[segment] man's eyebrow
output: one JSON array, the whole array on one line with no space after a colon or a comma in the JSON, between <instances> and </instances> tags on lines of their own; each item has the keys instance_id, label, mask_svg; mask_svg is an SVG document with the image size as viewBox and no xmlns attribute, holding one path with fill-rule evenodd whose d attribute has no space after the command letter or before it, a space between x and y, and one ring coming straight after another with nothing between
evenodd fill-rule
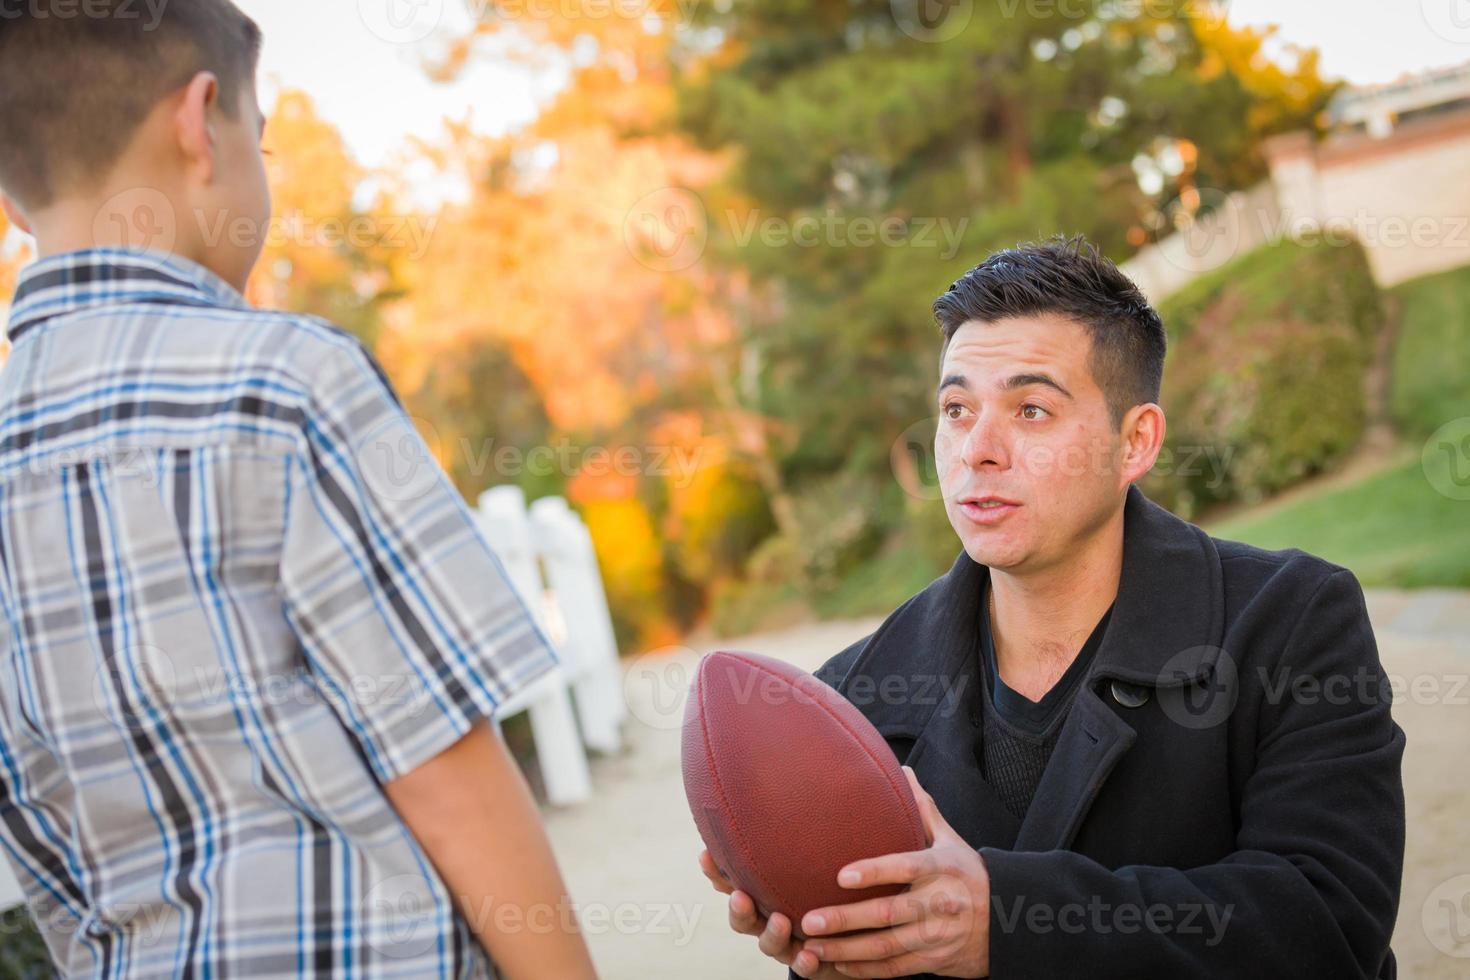
<instances>
[{"instance_id":1,"label":"man's eyebrow","mask_svg":"<svg viewBox=\"0 0 1470 980\"><path fill-rule=\"evenodd\" d=\"M1020 373L1005 379L1000 386L1002 390L1009 391L1033 385L1040 385L1052 388L1070 400L1074 398L1068 390L1052 377L1043 373Z\"/></svg>"},{"instance_id":2,"label":"man's eyebrow","mask_svg":"<svg viewBox=\"0 0 1470 980\"><path fill-rule=\"evenodd\" d=\"M1001 390L1008 391L1033 385L1041 385L1052 388L1069 399L1074 399L1073 395L1062 385L1049 375L1042 373L1021 373L1006 378L1000 385ZM970 389L969 381L965 376L956 374L947 376L942 380L936 392L936 397L942 396L945 389L951 386L956 386L966 390Z\"/></svg>"},{"instance_id":3,"label":"man's eyebrow","mask_svg":"<svg viewBox=\"0 0 1470 980\"><path fill-rule=\"evenodd\" d=\"M948 375L941 381L936 392L936 398L942 395L943 391L950 386L957 386L968 391L970 386L967 378L962 375Z\"/></svg>"}]
</instances>

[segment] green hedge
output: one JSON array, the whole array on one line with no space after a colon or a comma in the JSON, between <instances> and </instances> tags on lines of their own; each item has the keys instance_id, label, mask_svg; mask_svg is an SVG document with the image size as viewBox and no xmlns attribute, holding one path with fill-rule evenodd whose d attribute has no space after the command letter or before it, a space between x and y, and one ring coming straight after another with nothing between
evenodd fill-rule
<instances>
[{"instance_id":1,"label":"green hedge","mask_svg":"<svg viewBox=\"0 0 1470 980\"><path fill-rule=\"evenodd\" d=\"M890 611L946 570L962 548L939 500L921 500L907 496L897 481L852 470L815 480L796 494L797 535L773 534L751 556L743 577L717 582L711 602L711 624L717 635L730 636L784 627L809 618L846 618Z\"/></svg>"},{"instance_id":2,"label":"green hedge","mask_svg":"<svg viewBox=\"0 0 1470 980\"><path fill-rule=\"evenodd\" d=\"M1186 517L1213 503L1235 500L1253 502L1332 465L1356 444L1365 426L1365 376L1383 319L1382 300L1359 244L1302 246L1288 241L1256 250L1203 277L1160 305L1170 343L1161 398L1168 420L1164 453L1143 486L1150 496Z\"/></svg>"},{"instance_id":3,"label":"green hedge","mask_svg":"<svg viewBox=\"0 0 1470 980\"><path fill-rule=\"evenodd\" d=\"M1390 291L1400 308L1399 330L1393 356L1391 403L1395 421L1404 433L1422 438L1452 419L1470 416L1470 266L1406 282Z\"/></svg>"},{"instance_id":4,"label":"green hedge","mask_svg":"<svg viewBox=\"0 0 1470 980\"><path fill-rule=\"evenodd\" d=\"M42 980L57 976L50 959L49 952L26 906L23 902L0 912L0 980Z\"/></svg>"}]
</instances>

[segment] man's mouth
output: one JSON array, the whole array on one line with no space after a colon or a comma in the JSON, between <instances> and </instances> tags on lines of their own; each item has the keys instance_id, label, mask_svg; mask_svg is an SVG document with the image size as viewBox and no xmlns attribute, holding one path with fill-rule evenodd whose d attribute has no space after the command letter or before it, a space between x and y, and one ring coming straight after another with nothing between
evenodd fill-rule
<instances>
[{"instance_id":1,"label":"man's mouth","mask_svg":"<svg viewBox=\"0 0 1470 980\"><path fill-rule=\"evenodd\" d=\"M988 496L967 498L961 501L961 510L973 520L982 523L990 523L1019 508L1020 503L1004 498Z\"/></svg>"}]
</instances>

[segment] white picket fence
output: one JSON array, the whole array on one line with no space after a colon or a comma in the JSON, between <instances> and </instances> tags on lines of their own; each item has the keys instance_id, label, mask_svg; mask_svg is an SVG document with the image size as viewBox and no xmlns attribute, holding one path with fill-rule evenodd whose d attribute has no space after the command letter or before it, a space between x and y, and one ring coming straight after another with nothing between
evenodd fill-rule
<instances>
[{"instance_id":1,"label":"white picket fence","mask_svg":"<svg viewBox=\"0 0 1470 980\"><path fill-rule=\"evenodd\" d=\"M592 791L586 749L610 753L621 748L620 730L626 714L612 625L590 535L585 525L562 497L546 497L528 507L520 488L502 486L486 491L480 498L476 517L527 605L555 645L561 665L500 706L494 715L497 727L509 716L529 712L540 770L549 802L558 806L586 801ZM0 910L25 900L7 860L0 858Z\"/></svg>"},{"instance_id":2,"label":"white picket fence","mask_svg":"<svg viewBox=\"0 0 1470 980\"><path fill-rule=\"evenodd\" d=\"M477 513L485 534L507 570L508 575L556 647L561 664L497 709L496 724L522 711L529 712L538 763L549 802L558 806L581 802L592 794L586 748L611 753L620 748L620 727L626 715L613 628L589 531L562 497L545 497L528 507L519 487L499 486L481 494Z\"/></svg>"}]
</instances>

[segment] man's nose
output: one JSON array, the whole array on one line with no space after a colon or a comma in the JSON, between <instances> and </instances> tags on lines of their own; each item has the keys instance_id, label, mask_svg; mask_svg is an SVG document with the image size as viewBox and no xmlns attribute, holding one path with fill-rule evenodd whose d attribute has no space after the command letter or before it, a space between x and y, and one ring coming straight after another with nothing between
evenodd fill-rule
<instances>
[{"instance_id":1,"label":"man's nose","mask_svg":"<svg viewBox=\"0 0 1470 980\"><path fill-rule=\"evenodd\" d=\"M986 464L991 464L1003 467L1008 465L1009 454L1000 420L993 411L982 410L964 433L960 451L960 458L967 467L974 469Z\"/></svg>"}]
</instances>

